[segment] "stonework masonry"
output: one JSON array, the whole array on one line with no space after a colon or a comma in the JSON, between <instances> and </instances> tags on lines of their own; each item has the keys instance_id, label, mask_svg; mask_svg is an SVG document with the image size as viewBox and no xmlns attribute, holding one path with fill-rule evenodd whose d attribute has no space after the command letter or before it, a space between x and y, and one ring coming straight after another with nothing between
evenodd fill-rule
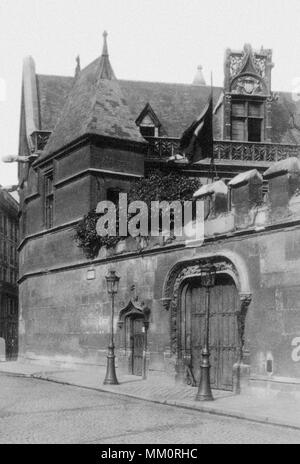
<instances>
[{"instance_id":1,"label":"stonework masonry","mask_svg":"<svg viewBox=\"0 0 300 464\"><path fill-rule=\"evenodd\" d=\"M255 171L231 181L231 206L224 212L224 201L221 210L213 206L218 193L214 191L212 183L209 195L204 195L204 202L210 198L211 213L205 224L205 240L203 246L187 247L183 239L178 239L166 245L161 238L151 238L148 243L142 243L131 238L119 244L116 250L101 250L99 256L88 262L73 240L74 230L69 226L25 240L20 248L20 352L22 356L33 358L47 358L72 362L105 363L109 327L110 305L106 290L105 275L109 269L114 268L120 277L120 288L117 297L117 316L115 322L117 333L117 348L119 335L117 322L118 312L133 298L132 289L134 285L136 297L151 309L148 336L148 370L167 370L172 375L176 374L178 353L172 351L172 310L166 288L169 279L172 288L172 268L176 277L179 273L175 268L181 262L181 269L194 265L193 275L199 275L198 268L203 260L227 263L225 267L220 267L219 272L232 273L241 299L246 295L248 301L244 324L243 343L243 364L249 366L249 380L296 382L300 380L300 365L296 354L300 331L299 303L300 299L299 281L300 263L300 197L298 191L300 184L300 169L298 160L279 163L265 173L265 178L271 177L272 181L269 185L268 197L263 200L260 192L263 179ZM273 193L284 185L289 193L284 200ZM89 269L94 269L94 279L88 279ZM189 277L189 269L184 278Z\"/></svg>"},{"instance_id":2,"label":"stonework masonry","mask_svg":"<svg viewBox=\"0 0 300 464\"><path fill-rule=\"evenodd\" d=\"M165 371L174 379L192 385L199 383L201 355L204 339L205 292L201 282L201 270L204 264L211 263L217 268L216 285L211 289L210 342L211 381L214 388L238 393L250 386L300 388L300 325L299 321L300 225L299 102L294 102L292 93L273 92L271 87L272 51L268 49L253 50L247 43L241 51L226 50L224 89L196 84L179 84L126 81L116 78L109 60L105 33L102 55L81 70L77 65L75 77L36 75L34 60L30 57L24 60L21 112L19 155L35 154L19 167L20 217L19 270L19 357L98 365L106 363L111 302L107 295L105 276L109 270L115 270L120 277L120 287L116 298L115 325L118 368L129 374L147 376L154 371ZM188 242L185 236L167 240L162 237L128 238L109 249L102 248L95 259L87 259L74 240L76 223L101 201L129 191L133 181L149 174L154 168L164 172L173 171L187 179L198 179L203 184L193 197L205 203L204 243ZM201 148L201 134L191 134L191 157L186 157L180 142L183 133L194 131L196 119L206 108L209 100L212 104L210 151ZM219 179L211 168L212 152Z\"/></svg>"}]
</instances>

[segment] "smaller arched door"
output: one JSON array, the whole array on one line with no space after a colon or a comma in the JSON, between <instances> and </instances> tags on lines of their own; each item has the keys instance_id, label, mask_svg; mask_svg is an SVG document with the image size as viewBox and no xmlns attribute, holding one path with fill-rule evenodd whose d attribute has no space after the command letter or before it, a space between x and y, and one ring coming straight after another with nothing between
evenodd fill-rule
<instances>
[{"instance_id":1,"label":"smaller arched door","mask_svg":"<svg viewBox=\"0 0 300 464\"><path fill-rule=\"evenodd\" d=\"M143 374L143 354L145 342L145 337L144 318L131 316L127 316L125 325L126 329L127 341L127 345L131 354L129 361L129 373L140 376Z\"/></svg>"},{"instance_id":2,"label":"smaller arched door","mask_svg":"<svg viewBox=\"0 0 300 464\"><path fill-rule=\"evenodd\" d=\"M146 373L147 336L147 332L149 324L149 309L146 307L136 299L129 302L127 306L120 311L118 324L120 331L120 353L122 353L121 357L127 360L127 365L128 373L131 374L145 377Z\"/></svg>"}]
</instances>

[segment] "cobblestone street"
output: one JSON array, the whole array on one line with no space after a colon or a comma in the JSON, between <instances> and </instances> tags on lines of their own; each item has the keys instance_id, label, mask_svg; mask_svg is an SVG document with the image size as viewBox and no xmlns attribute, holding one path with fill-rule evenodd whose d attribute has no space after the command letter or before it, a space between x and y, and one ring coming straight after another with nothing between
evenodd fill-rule
<instances>
[{"instance_id":1,"label":"cobblestone street","mask_svg":"<svg viewBox=\"0 0 300 464\"><path fill-rule=\"evenodd\" d=\"M161 444L171 444L188 443L192 444L215 443L300 443L300 431L239 420L168 406L160 405L110 394L33 379L9 376L0 373L0 443L88 443L131 444L138 443Z\"/></svg>"}]
</instances>

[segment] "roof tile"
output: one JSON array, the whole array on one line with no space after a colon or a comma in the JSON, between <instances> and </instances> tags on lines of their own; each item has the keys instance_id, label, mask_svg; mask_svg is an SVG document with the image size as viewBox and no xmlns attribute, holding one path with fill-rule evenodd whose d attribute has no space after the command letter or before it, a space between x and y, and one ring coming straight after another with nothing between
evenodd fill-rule
<instances>
[{"instance_id":1,"label":"roof tile","mask_svg":"<svg viewBox=\"0 0 300 464\"><path fill-rule=\"evenodd\" d=\"M51 153L56 151L83 135L90 133L117 138L131 140L140 142L144 140L134 122L117 80L99 79L99 72L102 68L102 63L101 58L94 61L81 72L74 83L68 97L65 102L58 120L41 157L44 157Z\"/></svg>"}]
</instances>

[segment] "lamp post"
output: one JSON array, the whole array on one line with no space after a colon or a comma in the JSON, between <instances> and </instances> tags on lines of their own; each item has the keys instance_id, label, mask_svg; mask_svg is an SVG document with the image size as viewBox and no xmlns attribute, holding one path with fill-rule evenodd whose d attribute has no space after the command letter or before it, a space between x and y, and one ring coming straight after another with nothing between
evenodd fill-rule
<instances>
[{"instance_id":1,"label":"lamp post","mask_svg":"<svg viewBox=\"0 0 300 464\"><path fill-rule=\"evenodd\" d=\"M205 338L202 350L202 358L200 366L201 370L200 381L197 394L195 400L198 401L213 401L213 396L211 390L210 380L209 345L209 328L210 306L210 289L215 285L216 271L216 267L207 263L206 265L201 268L201 282L202 286L206 288L205 329Z\"/></svg>"},{"instance_id":2,"label":"lamp post","mask_svg":"<svg viewBox=\"0 0 300 464\"><path fill-rule=\"evenodd\" d=\"M116 375L115 366L114 341L114 298L118 291L118 287L120 278L116 274L114 270L110 270L106 276L107 291L110 296L111 294L111 320L110 341L108 347L106 376L105 377L104 384L116 385L118 382Z\"/></svg>"},{"instance_id":3,"label":"lamp post","mask_svg":"<svg viewBox=\"0 0 300 464\"><path fill-rule=\"evenodd\" d=\"M142 378L146 380L147 372L147 360L148 342L147 337L149 326L149 322L150 310L147 306L143 311L144 315L144 338L143 355L143 359Z\"/></svg>"}]
</instances>

